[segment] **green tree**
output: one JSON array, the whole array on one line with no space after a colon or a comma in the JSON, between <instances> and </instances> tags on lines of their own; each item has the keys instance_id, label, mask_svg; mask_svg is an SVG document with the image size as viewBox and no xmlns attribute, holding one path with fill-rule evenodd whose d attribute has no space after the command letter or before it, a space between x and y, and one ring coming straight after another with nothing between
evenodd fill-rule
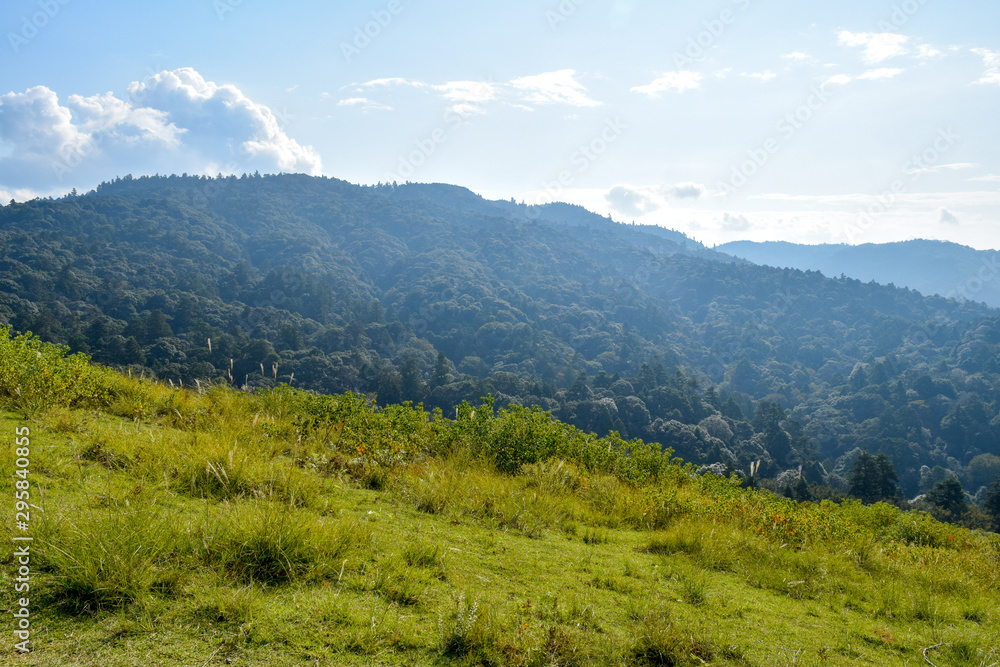
<instances>
[{"instance_id":1,"label":"green tree","mask_svg":"<svg viewBox=\"0 0 1000 667\"><path fill-rule=\"evenodd\" d=\"M984 510L992 516L992 526L994 531L1000 533L1000 476L998 476L987 492L984 504Z\"/></svg>"},{"instance_id":2,"label":"green tree","mask_svg":"<svg viewBox=\"0 0 1000 667\"><path fill-rule=\"evenodd\" d=\"M403 399L411 401L415 403L421 401L423 396L423 382L419 365L415 357L411 355L407 355L403 360L400 367L400 389Z\"/></svg>"},{"instance_id":3,"label":"green tree","mask_svg":"<svg viewBox=\"0 0 1000 667\"><path fill-rule=\"evenodd\" d=\"M850 494L868 504L899 497L898 476L891 461L886 454L881 453L876 456L865 451L858 458L850 474L849 480L850 486Z\"/></svg>"},{"instance_id":4,"label":"green tree","mask_svg":"<svg viewBox=\"0 0 1000 667\"><path fill-rule=\"evenodd\" d=\"M967 505L965 497L965 493L960 482L954 477L950 477L939 483L925 496L927 500L937 506L946 511L953 517L958 517L965 512Z\"/></svg>"},{"instance_id":5,"label":"green tree","mask_svg":"<svg viewBox=\"0 0 1000 667\"><path fill-rule=\"evenodd\" d=\"M439 351L437 357L433 373L431 384L431 389L448 384L449 378L449 365L444 351Z\"/></svg>"}]
</instances>

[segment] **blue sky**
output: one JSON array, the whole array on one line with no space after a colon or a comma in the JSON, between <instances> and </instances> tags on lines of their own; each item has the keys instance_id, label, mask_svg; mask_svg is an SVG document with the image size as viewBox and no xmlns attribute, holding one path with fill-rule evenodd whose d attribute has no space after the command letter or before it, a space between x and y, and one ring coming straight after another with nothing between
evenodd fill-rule
<instances>
[{"instance_id":1,"label":"blue sky","mask_svg":"<svg viewBox=\"0 0 1000 667\"><path fill-rule=\"evenodd\" d=\"M922 237L946 239L981 248L1000 248L1000 3L983 0L812 3L787 0L725 0L691 3L626 0L569 0L485 2L479 0L263 3L259 0L180 0L148 3L8 0L0 10L0 197L4 201L92 188L98 182L128 173L306 172L367 184L390 180L457 183L489 197L579 203L616 219L673 227L709 244L738 239L865 243Z\"/></svg>"}]
</instances>

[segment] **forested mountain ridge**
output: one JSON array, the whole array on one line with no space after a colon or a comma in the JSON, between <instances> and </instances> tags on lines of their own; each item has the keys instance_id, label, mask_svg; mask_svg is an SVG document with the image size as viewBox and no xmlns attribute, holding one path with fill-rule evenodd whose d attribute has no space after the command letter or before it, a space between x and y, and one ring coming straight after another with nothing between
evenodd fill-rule
<instances>
[{"instance_id":1,"label":"forested mountain ridge","mask_svg":"<svg viewBox=\"0 0 1000 667\"><path fill-rule=\"evenodd\" d=\"M715 250L762 265L820 271L827 276L846 276L862 280L907 287L926 295L936 295L982 302L997 308L1000 303L1000 250L979 250L949 242L926 240L913 240L899 243L850 245L838 244L806 245L783 242L761 242L739 241L716 246Z\"/></svg>"},{"instance_id":2,"label":"forested mountain ridge","mask_svg":"<svg viewBox=\"0 0 1000 667\"><path fill-rule=\"evenodd\" d=\"M975 494L999 472L1000 330L997 312L980 304L922 296L914 291L801 271L754 266L707 249L675 232L623 225L563 204L532 208L510 202L489 202L455 186L358 186L332 179L288 175L244 178L154 177L118 179L84 195L0 207L0 321L93 355L97 361L149 370L172 381L220 380L254 387L282 382L326 392L355 391L376 395L383 404L408 399L445 410L491 392L503 403L537 404L580 428L661 442L696 463L720 463L748 472L750 462L762 461L761 474L786 485L802 472L810 482L845 487L847 473L863 449L889 455L909 496L954 473Z\"/></svg>"}]
</instances>

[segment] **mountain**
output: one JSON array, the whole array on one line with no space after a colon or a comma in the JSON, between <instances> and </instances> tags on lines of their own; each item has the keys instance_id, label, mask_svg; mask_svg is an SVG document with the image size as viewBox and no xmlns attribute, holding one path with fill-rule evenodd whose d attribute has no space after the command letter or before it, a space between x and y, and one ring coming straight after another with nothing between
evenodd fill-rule
<instances>
[{"instance_id":1,"label":"mountain","mask_svg":"<svg viewBox=\"0 0 1000 667\"><path fill-rule=\"evenodd\" d=\"M871 281L914 289L923 294L967 299L1000 308L1000 252L993 250L979 250L944 241L914 240L900 243L852 245L837 244L805 245L782 242L760 242L740 241L719 245L714 249L761 265L819 271L830 277L843 275L866 282Z\"/></svg>"},{"instance_id":2,"label":"mountain","mask_svg":"<svg viewBox=\"0 0 1000 667\"><path fill-rule=\"evenodd\" d=\"M329 178L256 175L215 179L183 176L119 178L86 194L0 206L0 322L88 354L99 362L185 384L220 382L249 389L280 384L329 393L354 391L386 405L408 400L450 415L458 404L492 394L498 405L537 405L579 429L660 443L688 461L748 472L752 462L779 492L801 476L831 493L848 491L850 470L866 449L890 457L904 494L912 497L949 475L957 477L980 502L1000 460L1000 313L980 303L922 296L917 291L806 271L758 266L706 248L672 231L622 224L563 203L538 207L488 201L459 186L406 184L364 187Z\"/></svg>"}]
</instances>

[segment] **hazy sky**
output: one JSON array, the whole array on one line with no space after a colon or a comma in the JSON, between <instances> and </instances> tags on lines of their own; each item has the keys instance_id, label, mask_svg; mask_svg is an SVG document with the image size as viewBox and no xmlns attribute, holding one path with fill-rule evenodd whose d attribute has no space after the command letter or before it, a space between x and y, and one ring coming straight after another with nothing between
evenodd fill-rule
<instances>
[{"instance_id":1,"label":"hazy sky","mask_svg":"<svg viewBox=\"0 0 1000 667\"><path fill-rule=\"evenodd\" d=\"M1000 248L1000 5L996 0L839 1L737 0L694 2L619 0L477 0L266 3L260 0L174 0L167 2L9 0L0 7L0 196L3 201L89 189L101 181L129 173L305 172L365 183L384 181L454 182L492 198L576 202L620 220L671 226L709 244L738 239L863 243L923 237L951 240L980 248Z\"/></svg>"}]
</instances>

